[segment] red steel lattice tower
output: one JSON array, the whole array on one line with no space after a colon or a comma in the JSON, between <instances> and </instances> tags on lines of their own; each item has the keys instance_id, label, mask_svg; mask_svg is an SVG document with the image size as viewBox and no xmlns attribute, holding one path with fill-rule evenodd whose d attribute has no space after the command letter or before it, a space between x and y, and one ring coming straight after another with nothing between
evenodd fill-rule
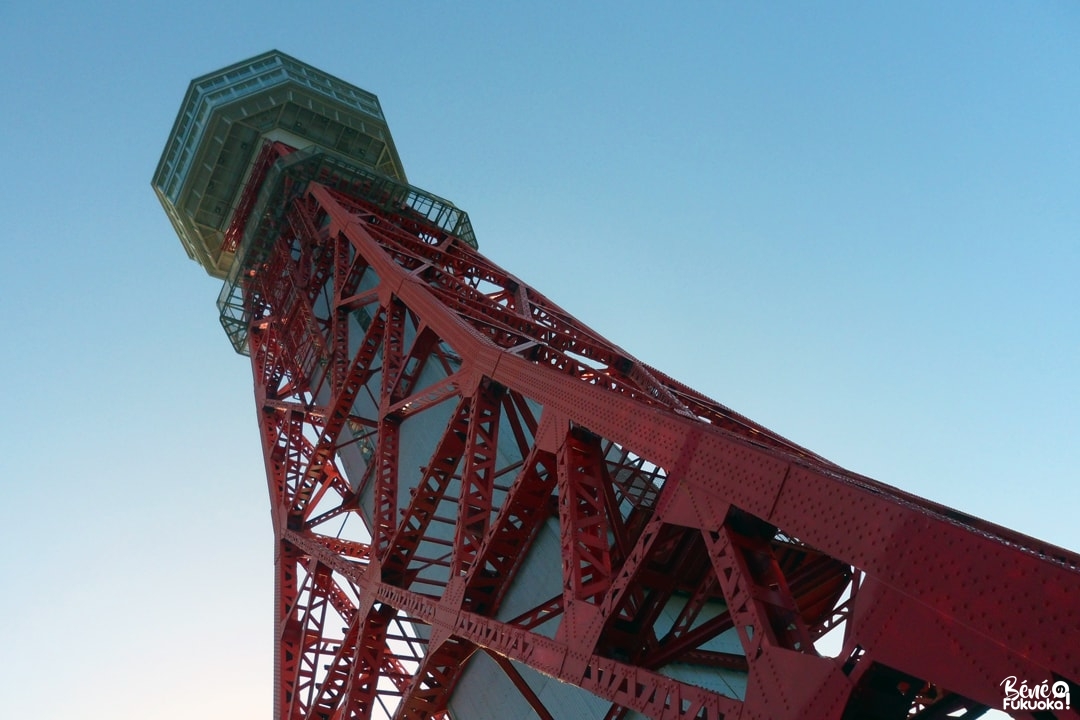
<instances>
[{"instance_id":1,"label":"red steel lattice tower","mask_svg":"<svg viewBox=\"0 0 1080 720\"><path fill-rule=\"evenodd\" d=\"M250 355L276 542L274 711L280 720L388 717L405 718L891 718L975 717L1002 703L1004 677L1049 683L1080 705L1080 556L854 474L790 442L630 356L478 252L468 216L450 203L408 184L376 97L276 51L192 81L153 181L154 187L189 255L225 282L219 301L222 323L237 352ZM1024 717L1066 717L1071 708L1016 713ZM831 632L838 650L823 655L821 638Z\"/></svg>"}]
</instances>

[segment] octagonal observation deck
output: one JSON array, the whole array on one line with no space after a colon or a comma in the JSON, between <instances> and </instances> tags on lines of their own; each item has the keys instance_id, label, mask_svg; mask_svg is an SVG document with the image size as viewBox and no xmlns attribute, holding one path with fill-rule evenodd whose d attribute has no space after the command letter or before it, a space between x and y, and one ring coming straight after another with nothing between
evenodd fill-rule
<instances>
[{"instance_id":1,"label":"octagonal observation deck","mask_svg":"<svg viewBox=\"0 0 1080 720\"><path fill-rule=\"evenodd\" d=\"M248 221L237 212L242 196L254 197L261 187L247 188L248 183L262 184L274 174L261 175L253 169L266 143L277 142L303 152L287 163L295 174L302 155L310 177L312 167L330 168L335 177L376 179L380 192L379 202L408 206L444 228L475 245L467 215L447 201L407 185L405 173L376 96L275 50L192 80L151 183L187 253L212 276L226 279L236 257L244 254L245 246L226 241L226 234L250 229L234 227L234 220Z\"/></svg>"}]
</instances>

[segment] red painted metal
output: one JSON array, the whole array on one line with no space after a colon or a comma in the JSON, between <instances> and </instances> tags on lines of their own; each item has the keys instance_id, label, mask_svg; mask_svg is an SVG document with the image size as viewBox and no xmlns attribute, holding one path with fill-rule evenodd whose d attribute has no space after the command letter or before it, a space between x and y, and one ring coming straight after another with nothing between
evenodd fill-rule
<instances>
[{"instance_id":1,"label":"red painted metal","mask_svg":"<svg viewBox=\"0 0 1080 720\"><path fill-rule=\"evenodd\" d=\"M381 717L442 718L465 667L478 655L493 659L541 719L554 716L514 666L528 667L606 699L608 718L902 718L973 717L1000 703L1005 676L1080 682L1080 557L844 470L650 368L595 333L532 288L404 206L395 212L314 181L283 201L268 255L240 279L276 538L275 716L283 720ZM562 587L513 617L498 614L543 526L559 527ZM681 679L674 667L743 678L744 690L707 688ZM825 658L814 645L828 630L843 627L839 655ZM438 432L413 432L423 417L439 418ZM404 465L405 451L425 459L421 469ZM275 144L262 157L273 159L287 150Z\"/></svg>"},{"instance_id":2,"label":"red painted metal","mask_svg":"<svg viewBox=\"0 0 1080 720\"><path fill-rule=\"evenodd\" d=\"M266 142L258 155L250 172L248 181L241 192L239 201L230 223L223 235L222 252L235 254L239 246L243 232L247 226L259 192L268 172L275 161L293 151L292 148L280 142Z\"/></svg>"}]
</instances>

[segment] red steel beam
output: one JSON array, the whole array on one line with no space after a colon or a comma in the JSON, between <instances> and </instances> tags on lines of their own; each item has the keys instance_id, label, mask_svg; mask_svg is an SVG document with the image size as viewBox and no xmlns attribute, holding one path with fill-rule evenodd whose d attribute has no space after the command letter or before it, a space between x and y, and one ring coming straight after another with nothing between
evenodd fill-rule
<instances>
[{"instance_id":1,"label":"red steel beam","mask_svg":"<svg viewBox=\"0 0 1080 720\"><path fill-rule=\"evenodd\" d=\"M928 718L999 705L1003 677L1079 681L1080 557L844 470L644 365L460 241L403 207L394 213L313 183L289 205L267 260L241 280L251 322L248 336L277 542L275 711L278 718L445 716L476 648L493 657L540 718L555 716L510 660L602 697L609 718L633 711L652 718ZM560 524L562 592L533 598L532 609L507 618L500 614L543 525ZM424 468L401 466L414 417L446 417L442 430L426 438ZM742 680L710 689L677 678L677 664ZM842 647L837 658L821 656L814 641L842 623ZM361 477L349 477L343 464L345 449L363 455ZM332 524L362 520L367 537L342 537ZM350 428L361 428L374 439L362 445Z\"/></svg>"}]
</instances>

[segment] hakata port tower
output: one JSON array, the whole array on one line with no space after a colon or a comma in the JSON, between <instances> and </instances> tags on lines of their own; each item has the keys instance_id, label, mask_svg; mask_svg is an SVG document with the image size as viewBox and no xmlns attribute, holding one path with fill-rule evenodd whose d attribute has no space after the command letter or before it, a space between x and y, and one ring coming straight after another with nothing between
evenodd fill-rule
<instances>
[{"instance_id":1,"label":"hakata port tower","mask_svg":"<svg viewBox=\"0 0 1080 720\"><path fill-rule=\"evenodd\" d=\"M191 82L152 183L188 255L225 283L218 300L222 325L235 350L250 357L276 546L273 706L279 720L367 718L492 718L880 719L976 717L1025 689L1039 695L1011 708L1018 717L1073 717L1080 699L1080 556L847 471L647 366L481 255L467 215L448 201L409 185L377 97L279 52L269 52Z\"/></svg>"}]
</instances>

